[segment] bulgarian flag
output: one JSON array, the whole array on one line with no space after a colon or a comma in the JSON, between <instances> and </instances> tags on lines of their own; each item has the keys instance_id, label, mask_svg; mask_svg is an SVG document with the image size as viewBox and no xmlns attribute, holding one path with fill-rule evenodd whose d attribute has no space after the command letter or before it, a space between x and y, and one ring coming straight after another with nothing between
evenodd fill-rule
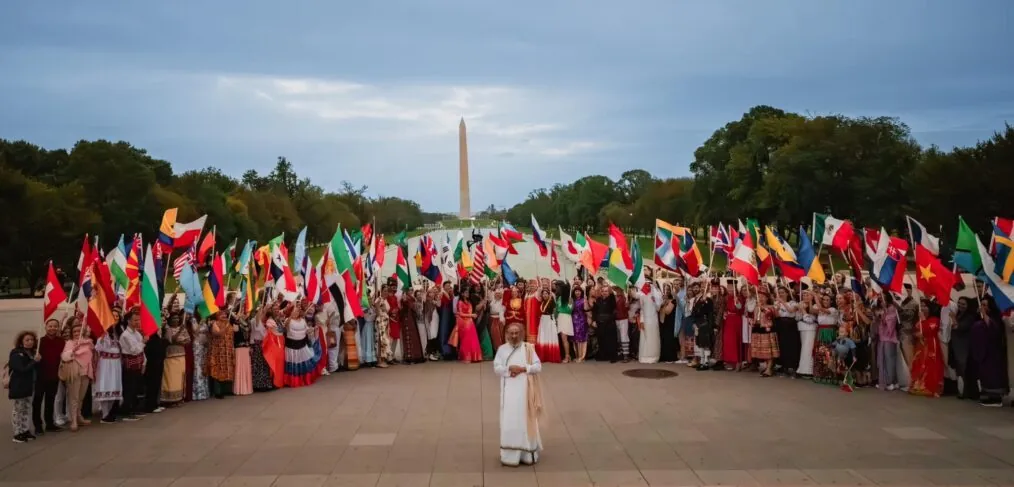
<instances>
[{"instance_id":1,"label":"bulgarian flag","mask_svg":"<svg viewBox=\"0 0 1014 487\"><path fill-rule=\"evenodd\" d=\"M403 289L411 289L411 280L409 274L408 264L401 246L396 246L397 252L396 274L398 279L401 283Z\"/></svg>"},{"instance_id":2,"label":"bulgarian flag","mask_svg":"<svg viewBox=\"0 0 1014 487\"><path fill-rule=\"evenodd\" d=\"M158 289L158 277L155 271L154 260L152 254L151 244L146 248L145 255L143 273L141 279L140 287L141 303L141 330L145 337L149 337L157 332L162 328L161 305L160 295Z\"/></svg>"}]
</instances>

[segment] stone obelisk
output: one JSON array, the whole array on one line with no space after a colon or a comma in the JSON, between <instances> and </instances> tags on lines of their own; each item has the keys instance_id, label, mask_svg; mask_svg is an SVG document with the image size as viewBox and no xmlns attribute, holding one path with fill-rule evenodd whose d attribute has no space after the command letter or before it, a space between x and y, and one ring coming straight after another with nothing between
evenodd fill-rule
<instances>
[{"instance_id":1,"label":"stone obelisk","mask_svg":"<svg viewBox=\"0 0 1014 487\"><path fill-rule=\"evenodd\" d=\"M459 195L460 203L459 218L463 219L467 219L471 218L470 209L470 198L469 175L467 140L466 126L462 116L459 126Z\"/></svg>"}]
</instances>

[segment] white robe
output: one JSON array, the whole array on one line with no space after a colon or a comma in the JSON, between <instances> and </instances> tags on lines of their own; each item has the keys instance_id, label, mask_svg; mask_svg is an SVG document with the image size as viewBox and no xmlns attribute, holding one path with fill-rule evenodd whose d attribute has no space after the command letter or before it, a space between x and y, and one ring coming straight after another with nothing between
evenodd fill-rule
<instances>
[{"instance_id":1,"label":"white robe","mask_svg":"<svg viewBox=\"0 0 1014 487\"><path fill-rule=\"evenodd\" d=\"M542 447L541 438L536 427L536 438L529 438L527 425L528 389L528 381L527 374L537 374L541 372L541 362L533 350L533 364L527 365L525 347L532 344L521 343L517 348L507 342L498 348L494 361L494 370L501 379L500 426L500 460L503 465L536 464ZM509 367L513 365L525 367L526 372L510 378Z\"/></svg>"},{"instance_id":2,"label":"white robe","mask_svg":"<svg viewBox=\"0 0 1014 487\"><path fill-rule=\"evenodd\" d=\"M662 297L657 287L652 285L648 295L639 291L635 291L639 299L641 309L640 314L643 328L640 333L638 356L638 362L647 364L657 363L660 357L660 346L659 309L662 302Z\"/></svg>"}]
</instances>

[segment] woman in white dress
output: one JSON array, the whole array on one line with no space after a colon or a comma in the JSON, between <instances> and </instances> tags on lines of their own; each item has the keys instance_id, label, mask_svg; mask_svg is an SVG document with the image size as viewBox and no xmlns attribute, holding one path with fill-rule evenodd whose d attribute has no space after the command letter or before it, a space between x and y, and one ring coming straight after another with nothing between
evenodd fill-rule
<instances>
[{"instance_id":1,"label":"woman in white dress","mask_svg":"<svg viewBox=\"0 0 1014 487\"><path fill-rule=\"evenodd\" d=\"M654 283L649 282L649 290L646 294L639 289L634 290L640 304L640 335L638 353L638 362L648 364L657 363L660 357L661 350L659 320L659 312L662 302L661 292Z\"/></svg>"},{"instance_id":2,"label":"woman in white dress","mask_svg":"<svg viewBox=\"0 0 1014 487\"><path fill-rule=\"evenodd\" d=\"M95 349L98 359L95 375L95 382L92 388L92 396L93 408L101 409L102 423L112 423L116 422L119 406L123 398L122 394L123 386L122 376L121 353L119 339L119 322L106 331L96 342Z\"/></svg>"},{"instance_id":3,"label":"woman in white dress","mask_svg":"<svg viewBox=\"0 0 1014 487\"><path fill-rule=\"evenodd\" d=\"M507 342L498 348L494 361L494 370L501 379L500 416L500 461L505 466L517 466L521 464L534 464L538 461L542 446L539 430L539 419L543 414L542 393L538 375L541 371L541 363L533 345L523 341L523 326L517 322L508 323L505 333Z\"/></svg>"},{"instance_id":4,"label":"woman in white dress","mask_svg":"<svg viewBox=\"0 0 1014 487\"><path fill-rule=\"evenodd\" d=\"M800 319L797 324L799 333L801 338L801 353L796 373L801 376L808 378L813 376L813 351L816 338L817 322L817 315L816 296L811 290L804 290L802 293L802 302L799 308L799 313Z\"/></svg>"}]
</instances>

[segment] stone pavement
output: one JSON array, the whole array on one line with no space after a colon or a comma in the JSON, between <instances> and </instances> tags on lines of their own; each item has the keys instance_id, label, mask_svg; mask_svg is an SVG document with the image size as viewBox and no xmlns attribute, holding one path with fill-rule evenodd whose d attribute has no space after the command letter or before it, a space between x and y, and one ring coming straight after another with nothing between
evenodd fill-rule
<instances>
[{"instance_id":1,"label":"stone pavement","mask_svg":"<svg viewBox=\"0 0 1014 487\"><path fill-rule=\"evenodd\" d=\"M620 372L639 365L589 363L545 366L544 377L549 418L542 430L546 451L537 467L507 468L498 464L498 382L489 364L432 363L339 373L306 388L194 403L128 424L93 425L76 434L58 433L24 445L0 441L0 486L63 485L214 486L539 486L802 485L830 484L849 485L1014 484L1014 417L1010 409L989 409L951 398L933 400L871 390L850 393L800 380L760 378L751 373L699 372L669 364L680 376L659 381L624 377ZM0 434L10 435L9 425L2 425Z\"/></svg>"}]
</instances>

